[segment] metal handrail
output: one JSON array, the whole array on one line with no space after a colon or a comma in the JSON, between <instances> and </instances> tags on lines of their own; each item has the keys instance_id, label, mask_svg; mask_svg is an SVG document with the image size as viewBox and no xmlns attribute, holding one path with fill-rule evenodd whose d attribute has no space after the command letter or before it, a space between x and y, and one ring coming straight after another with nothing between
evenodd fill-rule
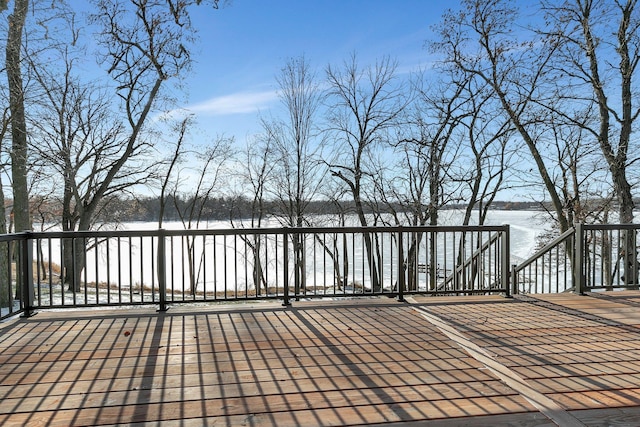
<instances>
[{"instance_id":1,"label":"metal handrail","mask_svg":"<svg viewBox=\"0 0 640 427\"><path fill-rule=\"evenodd\" d=\"M19 298L20 308L0 313L0 318L20 312L28 316L34 309L120 305L154 304L164 311L170 304L259 299L281 299L286 306L294 299L328 297L391 296L400 298L409 293L438 294L443 290L430 288L431 274L430 270L413 270L409 289L408 267L436 263L446 270L455 271L459 252L483 265L477 270L491 278L446 289L447 294L494 293L509 293L508 226L397 226L393 227L329 227L171 230L61 231L33 232L0 236L0 250L10 251L17 242L23 249L14 270L27 279L21 293L13 293L18 286L11 272L12 296ZM480 248L472 247L472 242L484 242Z\"/></svg>"},{"instance_id":2,"label":"metal handrail","mask_svg":"<svg viewBox=\"0 0 640 427\"><path fill-rule=\"evenodd\" d=\"M515 292L539 293L556 292L575 292L580 293L604 290L638 288L640 276L640 262L638 256L640 224L578 224L550 242L526 260L512 268L512 279Z\"/></svg>"},{"instance_id":3,"label":"metal handrail","mask_svg":"<svg viewBox=\"0 0 640 427\"><path fill-rule=\"evenodd\" d=\"M540 249L533 255L518 265L512 266L512 277L514 293L552 293L573 290L575 281L572 274L573 261L572 256L575 245L575 229L571 228L563 233Z\"/></svg>"},{"instance_id":4,"label":"metal handrail","mask_svg":"<svg viewBox=\"0 0 640 427\"><path fill-rule=\"evenodd\" d=\"M62 231L31 232L0 235L0 319L17 314L29 315L38 308L154 304L162 311L172 304L279 298L286 305L299 298L384 296L403 298L405 294L417 293L430 295L527 292L580 292L637 287L640 264L636 256L640 224L579 224L552 241L519 265L510 266L509 247L509 226L461 226L328 227L170 230Z\"/></svg>"},{"instance_id":5,"label":"metal handrail","mask_svg":"<svg viewBox=\"0 0 640 427\"><path fill-rule=\"evenodd\" d=\"M523 261L514 268L516 274L536 261L544 254L555 248L562 243L568 238L573 236L576 230L572 227L566 231L541 248L534 254L527 259Z\"/></svg>"},{"instance_id":6,"label":"metal handrail","mask_svg":"<svg viewBox=\"0 0 640 427\"><path fill-rule=\"evenodd\" d=\"M447 275L444 281L440 286L440 289L446 289L446 285L451 283L455 281L458 276L463 272L465 268L468 268L473 265L482 254L493 244L495 244L496 240L500 238L500 235L496 234L491 236L489 240L483 243L481 247L475 250L471 256L463 261L460 265L456 266L454 270L451 274Z\"/></svg>"}]
</instances>

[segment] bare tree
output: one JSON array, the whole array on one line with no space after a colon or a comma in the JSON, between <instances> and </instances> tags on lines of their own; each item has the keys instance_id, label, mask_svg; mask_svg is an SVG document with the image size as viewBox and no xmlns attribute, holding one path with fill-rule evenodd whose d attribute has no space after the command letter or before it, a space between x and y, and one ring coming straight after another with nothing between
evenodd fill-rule
<instances>
[{"instance_id":1,"label":"bare tree","mask_svg":"<svg viewBox=\"0 0 640 427\"><path fill-rule=\"evenodd\" d=\"M509 152L507 147L514 133L514 129L509 118L505 116L499 106L492 105L493 96L491 88L482 80L479 85L475 78L462 83L465 114L461 124L466 136L463 143L466 153L460 157L461 173L458 178L467 188L462 197L466 202L466 206L462 224L466 225L470 224L472 214L475 209L478 213L477 224L481 226L485 223L490 207L502 188L507 174L511 167L511 155L513 151Z\"/></svg>"},{"instance_id":2,"label":"bare tree","mask_svg":"<svg viewBox=\"0 0 640 427\"><path fill-rule=\"evenodd\" d=\"M88 180L93 184L92 197L82 201L84 214L78 221L78 230L88 229L91 220L104 204L105 197L119 185L129 185L126 180L132 177L125 171L132 158L140 153L147 143L144 138L144 127L152 110L159 107L161 88L166 81L179 77L189 68L190 57L188 48L193 36L189 12L192 6L202 2L198 0L177 2L126 0L96 0L97 11L90 18L99 28L97 39L101 49L102 61L115 82L116 95L120 98L124 115L124 125L115 127L99 136L109 148L111 155L106 157L107 165L99 164L102 174L91 174ZM73 292L79 290L81 272L83 265L82 261L74 269L72 278L67 273L65 280ZM83 242L77 239L73 249L65 249L71 253L84 254ZM218 1L209 2L216 8Z\"/></svg>"},{"instance_id":3,"label":"bare tree","mask_svg":"<svg viewBox=\"0 0 640 427\"><path fill-rule=\"evenodd\" d=\"M351 271L350 266L352 262L349 257L348 242L345 234L331 234L321 239L320 236L316 236L316 243L320 245L327 257L331 260L333 268L333 286L343 290L348 284L348 278ZM323 187L321 192L331 208L331 214L322 216L322 221L329 226L338 227L346 227L351 225L348 220L354 213L345 197L348 197L348 190L338 181L331 181Z\"/></svg>"},{"instance_id":4,"label":"bare tree","mask_svg":"<svg viewBox=\"0 0 640 427\"><path fill-rule=\"evenodd\" d=\"M376 172L367 163L372 157L373 152L384 143L389 144L388 133L395 124L403 109L408 103L405 91L396 80L396 63L389 58L382 59L373 66L363 69L359 68L355 54L340 68L327 66L329 118L329 127L331 135L335 142L334 159L328 162L330 173L346 186L354 202L358 221L361 226L368 226L368 221L365 212L364 187L372 184L370 179ZM379 267L379 250L374 236L369 233L363 233L372 287L376 292L382 288Z\"/></svg>"},{"instance_id":5,"label":"bare tree","mask_svg":"<svg viewBox=\"0 0 640 427\"><path fill-rule=\"evenodd\" d=\"M22 38L29 2L28 0L15 0L12 14L8 17L8 35L6 45L6 72L8 81L9 97L9 106L11 113L11 124L12 146L11 152L12 168L12 177L14 208L13 207L15 229L19 231L31 230L31 221L29 208L27 175L28 167L28 151L24 91L22 75Z\"/></svg>"},{"instance_id":6,"label":"bare tree","mask_svg":"<svg viewBox=\"0 0 640 427\"><path fill-rule=\"evenodd\" d=\"M95 221L105 207L109 198L120 194L128 188L144 183L149 177L149 167L141 167L149 157L148 152L150 146L147 141L141 138L128 151L125 127L113 114L107 93L102 89L83 84L73 73L73 60L67 58L64 62L66 66L62 74L57 75L44 68L33 67L32 72L35 77L43 95L33 120L34 135L40 144L32 144L40 160L57 173L62 183L62 231L89 230L95 226ZM83 267L85 244L80 238L72 246L68 240L64 248L64 280L72 289L79 290L80 282L80 273Z\"/></svg>"},{"instance_id":7,"label":"bare tree","mask_svg":"<svg viewBox=\"0 0 640 427\"><path fill-rule=\"evenodd\" d=\"M578 223L595 222L603 223L613 208L613 203L615 196L611 182L607 176L607 167L601 156L597 141L592 138L588 129L588 122L592 122L595 118L591 107L584 109L576 109L568 121L566 113L558 114L556 108L550 109L549 114L548 140L553 141L550 145L549 160L557 162L554 172L554 179L566 205L567 217L572 224Z\"/></svg>"},{"instance_id":8,"label":"bare tree","mask_svg":"<svg viewBox=\"0 0 640 427\"><path fill-rule=\"evenodd\" d=\"M161 180L160 187L159 201L160 203L158 215L158 228L162 229L163 225L166 208L167 198L168 193L172 184L173 172L183 160L184 154L185 139L191 119L191 117L185 117L173 127L173 134L177 136L173 148L172 153L167 160L161 163L166 164L166 171L159 172L159 176Z\"/></svg>"},{"instance_id":9,"label":"bare tree","mask_svg":"<svg viewBox=\"0 0 640 427\"><path fill-rule=\"evenodd\" d=\"M599 143L602 154L609 168L618 205L620 223L633 223L634 202L627 170L631 162L638 160L638 156L629 157L635 145L632 137L640 109L634 83L634 79L640 58L640 11L637 7L637 1L622 1L604 2L588 0L572 0L565 3L542 1L543 7L552 25L547 36L554 39L558 45L556 69L556 75L561 76L562 86L569 89L557 91L564 101L565 110L553 109L575 125L587 131ZM575 119L570 114L572 105L589 107L592 103L597 109L597 120L586 122Z\"/></svg>"},{"instance_id":10,"label":"bare tree","mask_svg":"<svg viewBox=\"0 0 640 427\"><path fill-rule=\"evenodd\" d=\"M465 113L461 108L465 101L460 95L460 91L449 85L429 85L423 75L416 75L413 82L416 95L413 104L404 120L406 124L395 127L398 131L398 139L393 152L398 161L390 166L390 174L378 176L376 180L376 198L385 202L385 211L390 213L396 225L409 225L414 226L437 225L439 210L448 203L457 201L460 184L451 179L451 170L461 152L460 135L460 123ZM437 264L434 256L430 258L429 266L418 265L416 254L424 237L424 233L411 233L408 237L407 250L403 257L407 275L407 286L409 290L417 290L418 271L423 268L428 269L431 288L435 287ZM435 254L435 239L430 239L430 253Z\"/></svg>"},{"instance_id":11,"label":"bare tree","mask_svg":"<svg viewBox=\"0 0 640 427\"><path fill-rule=\"evenodd\" d=\"M158 227L161 231L163 227L167 201L167 194L173 178L172 174L174 170L180 162L186 135L191 117L185 117L172 127L172 134L177 136L173 148L172 153L167 160L161 162L161 168L166 167L166 169L159 172L160 185L158 219ZM160 285L166 277L164 253L160 250L160 246L165 244L160 240L165 238L161 235L157 244L159 249L156 252L156 272Z\"/></svg>"},{"instance_id":12,"label":"bare tree","mask_svg":"<svg viewBox=\"0 0 640 427\"><path fill-rule=\"evenodd\" d=\"M270 190L278 210L278 216L282 224L289 227L301 227L310 225L307 211L309 204L317 193L323 177L326 173L326 168L320 160L320 153L323 143L317 124L317 112L320 105L322 94L315 75L304 57L288 60L277 79L280 100L287 114L287 120L262 120L264 132L271 141L274 152L272 177ZM298 233L293 233L291 237L293 246L294 269L296 292L305 288L306 277L304 237Z\"/></svg>"},{"instance_id":13,"label":"bare tree","mask_svg":"<svg viewBox=\"0 0 640 427\"><path fill-rule=\"evenodd\" d=\"M29 4L29 0L15 0L12 14L8 18L8 25L5 56L5 62L8 85L11 134L11 170L13 205L12 213L14 224L14 228L18 231L26 231L31 229L27 175L28 169L28 152L24 89L22 73L23 33ZM24 281L19 270L17 274L16 298L21 298L21 287Z\"/></svg>"},{"instance_id":14,"label":"bare tree","mask_svg":"<svg viewBox=\"0 0 640 427\"><path fill-rule=\"evenodd\" d=\"M250 196L250 207L249 212L232 212L231 225L236 228L260 228L267 218L267 188L270 184L272 176L274 158L273 147L274 141L267 135L257 136L255 141L250 142L243 154L242 167L238 177L243 192L235 199L242 199ZM268 292L268 285L265 274L265 267L263 257L264 252L268 243L260 233L243 237L245 243L250 249L253 285L258 295ZM243 219L249 221L244 223Z\"/></svg>"},{"instance_id":15,"label":"bare tree","mask_svg":"<svg viewBox=\"0 0 640 427\"><path fill-rule=\"evenodd\" d=\"M411 134L402 140L407 165L410 208L411 217L408 223L416 225L438 225L438 213L440 208L451 202L459 201L459 186L452 178L452 168L457 161L463 148L461 141L460 128L462 120L470 113L464 108L467 98L462 96L464 85L441 82L437 84L428 84L423 76L415 76L414 85L417 95L414 108L409 119ZM428 206L423 210L423 204Z\"/></svg>"},{"instance_id":16,"label":"bare tree","mask_svg":"<svg viewBox=\"0 0 640 427\"><path fill-rule=\"evenodd\" d=\"M10 275L10 261L8 249L3 246L0 250L0 307L6 307L10 304L12 291ZM6 234L8 231L4 188L2 184L2 179L0 178L0 234ZM0 148L4 145L6 137L9 131L9 108L4 108L0 123ZM2 164L0 177L8 165Z\"/></svg>"},{"instance_id":17,"label":"bare tree","mask_svg":"<svg viewBox=\"0 0 640 427\"><path fill-rule=\"evenodd\" d=\"M438 41L432 44L433 49L443 55L443 63L454 73L463 73L474 79L485 83L492 90L492 96L499 104L529 151L539 176L550 199L561 231L565 231L571 226L564 210L565 206L547 165L540 141L543 112L540 96L544 92L543 87L548 83L546 72L557 48L550 40L531 38L516 33L518 10L511 2L500 0L463 0L460 13L451 11L446 14L438 28L440 36Z\"/></svg>"},{"instance_id":18,"label":"bare tree","mask_svg":"<svg viewBox=\"0 0 640 427\"><path fill-rule=\"evenodd\" d=\"M559 115L550 109L551 121L555 123L550 129L554 143L550 156L557 161L554 178L566 204L567 215L572 223L608 223L614 207L615 195L611 182L607 177L607 166L602 157L597 141L593 139L586 124L596 118L589 109L574 111L571 120L567 121L564 113ZM602 249L600 253L604 283L612 284L615 274L612 256L612 242L608 234L604 233L597 242L592 240L584 247L587 251L597 243ZM551 237L546 233L539 237L539 245L547 244ZM587 257L587 262L591 262L592 257ZM576 123L583 123L579 127ZM590 280L589 276L584 279Z\"/></svg>"},{"instance_id":19,"label":"bare tree","mask_svg":"<svg viewBox=\"0 0 640 427\"><path fill-rule=\"evenodd\" d=\"M177 174L172 196L174 206L182 224L185 229L197 229L202 226L202 221L208 217L207 207L213 196L222 192L224 188L222 184L223 178L229 174L228 161L233 157L232 145L234 140L218 135L209 146L201 147L195 147L191 150L186 150L181 154L189 160L189 165L180 169ZM189 282L191 294L195 296L204 261L204 246L198 254L196 236L185 235L183 238L186 246L189 271ZM184 190L184 184L188 189Z\"/></svg>"},{"instance_id":20,"label":"bare tree","mask_svg":"<svg viewBox=\"0 0 640 427\"><path fill-rule=\"evenodd\" d=\"M43 94L39 107L33 113L33 137L39 142L32 144L39 161L59 176L58 182L62 182L62 227L63 231L86 230L92 228L100 209L104 206L104 199L127 188L145 180L147 173L141 172L139 167L149 147L149 143L141 142L128 156L129 162L138 164L133 167L118 166L118 173L113 175L112 170L123 154L126 137L124 126L113 114L109 98L103 89L84 84L72 74L72 65L70 61L65 71L61 76L52 75L37 69L33 70Z\"/></svg>"},{"instance_id":21,"label":"bare tree","mask_svg":"<svg viewBox=\"0 0 640 427\"><path fill-rule=\"evenodd\" d=\"M635 79L637 68L640 61L640 11L635 0L604 2L589 0L575 0L561 3L547 1L542 2L551 26L546 35L558 43L556 75L561 76L563 84L557 93L567 107L563 110L554 109L554 113L561 114L568 120L573 119L571 106L578 105L586 109L591 105L596 105L596 119L589 121L573 120L572 125L583 129L598 142L602 156L607 163L618 208L618 222L623 223L633 223L634 204L629 167L640 159L636 153L639 148L633 136L640 110ZM624 280L631 284L637 284L636 238L635 233L625 233L620 243L619 253L626 271Z\"/></svg>"},{"instance_id":22,"label":"bare tree","mask_svg":"<svg viewBox=\"0 0 640 427\"><path fill-rule=\"evenodd\" d=\"M634 77L640 59L639 12L636 1L544 0L539 3L547 19L533 27L517 26L518 12L511 3L500 0L465 0L460 13L447 13L440 28L440 41L433 46L444 55L446 64L457 71L469 74L489 85L521 139L527 146L551 202L553 214L562 233L574 224L592 216L608 217L606 185L595 192L588 178L597 177L601 182L605 177L598 163L607 165L611 188L617 202L620 223L632 223L634 206L629 166L640 159L635 155L633 131L640 109L634 104L637 100ZM635 264L635 234L626 232L621 239L619 251L625 270L633 269ZM602 161L592 161L594 153L590 140L598 142ZM636 272L630 271L625 280L636 281ZM587 204L597 199L602 202L586 208Z\"/></svg>"},{"instance_id":23,"label":"bare tree","mask_svg":"<svg viewBox=\"0 0 640 427\"><path fill-rule=\"evenodd\" d=\"M13 208L11 218L17 231L31 229L32 213L29 200L33 184L41 178L42 164L36 165L36 169L32 169L31 148L27 145L32 142L33 126L32 113L34 101L40 98L39 85L28 84L33 81L32 64L38 63L42 69L55 67L54 63L44 63L44 54L54 47L73 42L64 38L60 32L60 24L66 26L69 12L64 2L49 3L43 6L43 2L35 1L21 0L14 2L13 12L9 17L6 29L6 43L5 70L8 83L10 119L12 137L11 158L11 179L13 190ZM3 2L2 9L6 9L7 2ZM48 176L45 172L44 179Z\"/></svg>"}]
</instances>

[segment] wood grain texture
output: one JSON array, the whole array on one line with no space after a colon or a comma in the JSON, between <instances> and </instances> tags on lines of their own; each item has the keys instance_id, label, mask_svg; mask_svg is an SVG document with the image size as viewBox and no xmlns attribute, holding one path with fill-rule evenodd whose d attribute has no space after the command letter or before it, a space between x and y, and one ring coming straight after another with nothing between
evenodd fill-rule
<instances>
[{"instance_id":1,"label":"wood grain texture","mask_svg":"<svg viewBox=\"0 0 640 427\"><path fill-rule=\"evenodd\" d=\"M163 314L150 309L41 312L30 319L16 319L0 324L0 426L140 425L187 426L222 425L287 426L310 425L419 425L428 419L432 425L500 425L549 426L555 424L535 407L524 393L488 369L498 363L550 402L586 425L624 425L640 411L640 330L629 315L623 323L617 316L640 300L640 293L628 290L627 299L568 295L558 298L504 299L497 297L416 298L414 304L400 303L389 299L297 302L287 309L273 304L238 305L217 307L176 307ZM448 325L461 339L452 339L439 326L421 316L416 307ZM482 359L459 344L465 339L487 358Z\"/></svg>"}]
</instances>

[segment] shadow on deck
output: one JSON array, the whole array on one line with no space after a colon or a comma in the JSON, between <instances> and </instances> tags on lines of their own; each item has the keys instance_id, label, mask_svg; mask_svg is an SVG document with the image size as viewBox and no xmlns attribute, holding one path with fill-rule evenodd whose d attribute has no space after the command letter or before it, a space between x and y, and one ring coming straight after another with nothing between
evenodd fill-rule
<instances>
[{"instance_id":1,"label":"shadow on deck","mask_svg":"<svg viewBox=\"0 0 640 427\"><path fill-rule=\"evenodd\" d=\"M31 319L14 319L0 325L0 424L4 426L43 425L133 425L192 426L407 425L453 426L516 425L524 426L639 425L640 413L640 292L629 291L579 297L571 294L517 297L511 300L497 297L414 298L406 304L387 299L298 302L288 309L271 303L210 307L180 307L161 313L143 309L41 312Z\"/></svg>"}]
</instances>

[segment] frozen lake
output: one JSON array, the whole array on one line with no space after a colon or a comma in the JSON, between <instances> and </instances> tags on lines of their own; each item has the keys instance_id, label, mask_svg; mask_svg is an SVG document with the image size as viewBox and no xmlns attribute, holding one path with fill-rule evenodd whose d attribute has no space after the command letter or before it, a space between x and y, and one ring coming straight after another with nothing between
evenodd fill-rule
<instances>
[{"instance_id":1,"label":"frozen lake","mask_svg":"<svg viewBox=\"0 0 640 427\"><path fill-rule=\"evenodd\" d=\"M256 292L256 283L260 283L260 292L278 292L286 276L291 284L296 272L290 241L285 249L282 234L273 233L262 235L258 259L252 251L254 235L214 235L210 233L205 236L190 237L176 236L166 239L166 274L168 287L177 293L197 292L204 294ZM89 245L86 254L87 267L82 272L81 282L89 284L98 294L98 289L111 288L128 293L132 289L148 288L157 291L157 239L147 236L98 239ZM366 252L362 234L339 235L328 233L304 236L304 281L318 289L327 289L343 283L355 287L371 288ZM517 264L533 254L537 244L537 238L545 229L540 212L528 211L496 211L491 212L486 225L510 225L511 264ZM422 266L417 275L417 287L426 289L429 278L426 266L431 261L446 273L456 266L456 257L460 255L460 234L448 233L436 238L427 232L421 241L416 261ZM379 262L384 289L391 289L398 280L398 255L394 233L383 233L380 237L381 257ZM42 258L55 264L61 264L60 240L43 241ZM157 222L133 222L119 225L119 229L133 231L157 231ZM461 223L462 211L441 211L441 225L457 226ZM207 230L232 229L227 221L214 221L201 224L200 228ZM164 222L164 230L183 230L184 226L179 222ZM488 233L480 235L476 233L469 240L478 239L473 245L481 244L490 238ZM437 239L437 253L429 254L428 246L430 239ZM483 261L489 270L497 271L496 259ZM278 222L273 220L264 227L278 229ZM261 265L259 282L255 267L259 257ZM468 240L466 250L474 249ZM289 257L288 268L283 262Z\"/></svg>"},{"instance_id":2,"label":"frozen lake","mask_svg":"<svg viewBox=\"0 0 640 427\"><path fill-rule=\"evenodd\" d=\"M510 243L511 249L512 263L517 263L529 257L533 254L538 243L537 239L549 226L548 222L545 226L545 213L540 211L516 210L494 210L490 211L485 225L510 225L510 231L511 239ZM441 225L453 226L460 225L464 212L457 210L445 210L440 212ZM128 230L157 230L157 223L151 222L134 222L122 224L121 228ZM229 221L210 221L203 224L201 228L218 229L231 228ZM162 227L169 230L179 230L184 229L183 223L178 222L165 222ZM272 227L278 227L279 223L273 219L267 226ZM477 217L477 213L472 219L471 225L476 225L477 221L472 221ZM352 225L356 225L355 217Z\"/></svg>"}]
</instances>

